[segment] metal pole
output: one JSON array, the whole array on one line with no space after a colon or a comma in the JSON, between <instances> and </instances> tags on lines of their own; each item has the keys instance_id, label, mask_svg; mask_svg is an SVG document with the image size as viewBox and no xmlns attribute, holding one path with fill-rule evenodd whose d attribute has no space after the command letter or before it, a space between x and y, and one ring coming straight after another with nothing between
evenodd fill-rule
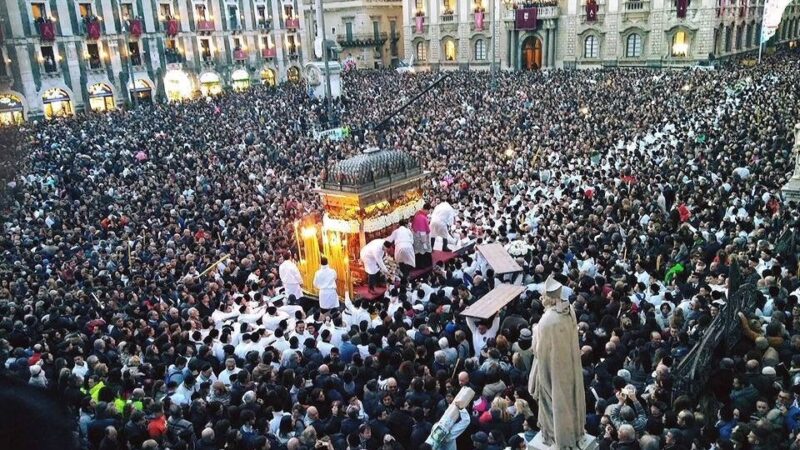
<instances>
[{"instance_id":1,"label":"metal pole","mask_svg":"<svg viewBox=\"0 0 800 450\"><path fill-rule=\"evenodd\" d=\"M325 72L324 76L325 80L325 90L326 112L329 124L332 124L333 120L330 104L331 100L331 84L329 74L328 48L327 46L324 13L322 5L322 0L316 0L316 7L319 12L317 15L320 19L319 25L321 29L322 45L323 60Z\"/></svg>"},{"instance_id":2,"label":"metal pole","mask_svg":"<svg viewBox=\"0 0 800 450\"><path fill-rule=\"evenodd\" d=\"M500 0L492 0L493 3L492 8L492 27L491 68L491 89L495 90L497 86L495 61L496 55L496 42L497 4Z\"/></svg>"}]
</instances>

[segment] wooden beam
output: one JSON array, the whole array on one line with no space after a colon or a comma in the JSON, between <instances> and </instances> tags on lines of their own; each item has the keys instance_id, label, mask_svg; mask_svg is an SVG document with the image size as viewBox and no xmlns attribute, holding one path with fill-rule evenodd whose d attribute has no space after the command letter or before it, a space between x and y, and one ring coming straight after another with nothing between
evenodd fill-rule
<instances>
[{"instance_id":1,"label":"wooden beam","mask_svg":"<svg viewBox=\"0 0 800 450\"><path fill-rule=\"evenodd\" d=\"M468 317L472 317L482 319L488 319L526 290L526 286L519 286L507 284L500 284L476 302L465 309L461 314Z\"/></svg>"},{"instance_id":2,"label":"wooden beam","mask_svg":"<svg viewBox=\"0 0 800 450\"><path fill-rule=\"evenodd\" d=\"M495 272L495 274L500 275L510 273L517 273L523 270L521 266L514 260L501 244L497 243L487 244L477 246L477 251L481 253Z\"/></svg>"}]
</instances>

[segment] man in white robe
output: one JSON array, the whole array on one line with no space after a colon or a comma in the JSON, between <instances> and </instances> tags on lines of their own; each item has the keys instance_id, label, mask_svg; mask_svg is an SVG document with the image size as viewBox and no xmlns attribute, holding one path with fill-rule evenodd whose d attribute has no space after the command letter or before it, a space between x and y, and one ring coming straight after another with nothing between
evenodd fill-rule
<instances>
[{"instance_id":1,"label":"man in white robe","mask_svg":"<svg viewBox=\"0 0 800 450\"><path fill-rule=\"evenodd\" d=\"M386 240L386 241L394 244L394 260L398 263L403 276L407 277L411 271L415 266L414 235L407 226L407 220L401 220L398 226Z\"/></svg>"},{"instance_id":2,"label":"man in white robe","mask_svg":"<svg viewBox=\"0 0 800 450\"><path fill-rule=\"evenodd\" d=\"M439 237L443 242L442 250L444 250L448 244L453 245L456 243L456 239L451 235L449 229L453 224L457 215L457 211L447 202L441 202L433 210L431 214L431 220L430 229L431 227L430 237L435 241Z\"/></svg>"},{"instance_id":3,"label":"man in white robe","mask_svg":"<svg viewBox=\"0 0 800 450\"><path fill-rule=\"evenodd\" d=\"M363 264L368 277L368 283L369 291L373 292L379 281L381 273L388 273L389 271L383 260L386 249L391 247L392 244L383 239L375 239L364 246L360 252L360 258Z\"/></svg>"},{"instance_id":4,"label":"man in white robe","mask_svg":"<svg viewBox=\"0 0 800 450\"><path fill-rule=\"evenodd\" d=\"M313 285L319 292L319 298L320 308L325 311L339 308L339 302L336 283L337 279L336 271L328 266L328 262L327 258L323 256L320 261L320 267L315 274Z\"/></svg>"},{"instance_id":5,"label":"man in white robe","mask_svg":"<svg viewBox=\"0 0 800 450\"><path fill-rule=\"evenodd\" d=\"M284 287L287 298L291 295L295 295L295 300L299 300L303 295L301 287L302 285L302 276L296 264L292 258L291 253L287 252L284 255L284 260L279 267L279 277Z\"/></svg>"}]
</instances>

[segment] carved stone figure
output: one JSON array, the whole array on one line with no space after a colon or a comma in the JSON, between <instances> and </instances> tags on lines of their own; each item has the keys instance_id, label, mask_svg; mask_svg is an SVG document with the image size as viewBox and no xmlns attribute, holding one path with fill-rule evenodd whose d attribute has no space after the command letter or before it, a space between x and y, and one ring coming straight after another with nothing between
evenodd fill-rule
<instances>
[{"instance_id":1,"label":"carved stone figure","mask_svg":"<svg viewBox=\"0 0 800 450\"><path fill-rule=\"evenodd\" d=\"M575 312L569 304L561 299L562 285L551 276L545 283L545 293L542 301L545 311L540 321L533 329L533 347L535 356L529 380L529 389L534 399L538 402L539 410L538 424L541 430L540 434L545 448L562 450L585 448L585 395L581 362L579 352Z\"/></svg>"}]
</instances>

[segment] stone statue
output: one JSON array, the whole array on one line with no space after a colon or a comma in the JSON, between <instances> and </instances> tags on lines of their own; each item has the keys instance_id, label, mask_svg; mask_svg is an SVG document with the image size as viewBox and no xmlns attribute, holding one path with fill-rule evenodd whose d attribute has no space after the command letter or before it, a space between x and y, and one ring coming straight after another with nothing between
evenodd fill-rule
<instances>
[{"instance_id":1,"label":"stone statue","mask_svg":"<svg viewBox=\"0 0 800 450\"><path fill-rule=\"evenodd\" d=\"M538 402L539 412L538 424L541 430L534 443L534 448L559 450L574 449L586 449L594 446L591 437L586 436L584 431L586 408L582 369L578 344L578 337L575 313L569 303L561 299L562 285L551 275L545 283L545 291L542 301L545 311L541 319L533 329L532 347L534 351L534 359L529 380L529 389L534 399ZM541 435L541 443L536 443Z\"/></svg>"},{"instance_id":2,"label":"stone statue","mask_svg":"<svg viewBox=\"0 0 800 450\"><path fill-rule=\"evenodd\" d=\"M800 203L800 123L797 123L794 128L795 140L793 148L793 154L795 161L794 171L791 177L788 181L782 188L783 199L787 202L793 202Z\"/></svg>"}]
</instances>

